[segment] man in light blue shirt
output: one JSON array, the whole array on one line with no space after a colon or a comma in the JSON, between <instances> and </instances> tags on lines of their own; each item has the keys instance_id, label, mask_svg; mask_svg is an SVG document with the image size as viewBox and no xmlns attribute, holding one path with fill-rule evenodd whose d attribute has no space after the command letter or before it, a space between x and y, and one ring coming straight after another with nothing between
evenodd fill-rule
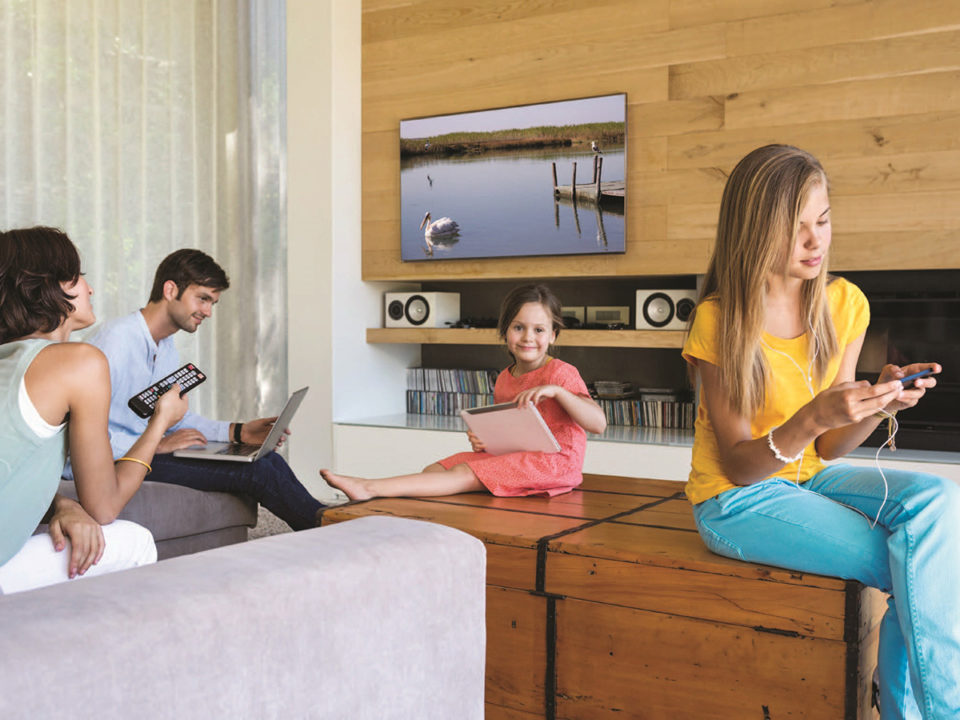
<instances>
[{"instance_id":1,"label":"man in light blue shirt","mask_svg":"<svg viewBox=\"0 0 960 720\"><path fill-rule=\"evenodd\" d=\"M182 365L172 337L179 329L192 333L209 317L222 292L229 287L229 280L221 267L211 258L199 250L186 249L177 251L166 257L157 268L149 301L143 309L104 324L88 342L100 348L109 361L112 391L109 418L109 432L114 458L122 457L143 432L147 421L134 413L127 405L129 398L178 369ZM276 418L262 418L245 423L214 421L189 411L178 424L172 427L157 448L149 480L181 485L200 490L242 493L252 497L296 530L314 527L317 513L324 506L306 490L280 455L273 451L252 464L176 458L170 452L210 441L263 443ZM72 479L72 470L68 463L64 476Z\"/></svg>"}]
</instances>

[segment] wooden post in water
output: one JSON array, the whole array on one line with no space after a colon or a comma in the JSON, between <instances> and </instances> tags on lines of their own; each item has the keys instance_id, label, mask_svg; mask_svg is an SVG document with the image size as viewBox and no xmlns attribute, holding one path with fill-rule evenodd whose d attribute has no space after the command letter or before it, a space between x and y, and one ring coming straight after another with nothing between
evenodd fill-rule
<instances>
[{"instance_id":1,"label":"wooden post in water","mask_svg":"<svg viewBox=\"0 0 960 720\"><path fill-rule=\"evenodd\" d=\"M572 194L572 200L575 204L577 200L576 189L576 177L577 163L573 161L572 178L571 188Z\"/></svg>"},{"instance_id":2,"label":"wooden post in water","mask_svg":"<svg viewBox=\"0 0 960 720\"><path fill-rule=\"evenodd\" d=\"M599 155L595 154L593 158L593 167L592 182L596 182L597 178L598 164Z\"/></svg>"},{"instance_id":3,"label":"wooden post in water","mask_svg":"<svg viewBox=\"0 0 960 720\"><path fill-rule=\"evenodd\" d=\"M556 164L555 160L552 164L553 186L554 196L558 195L558 190L557 173Z\"/></svg>"},{"instance_id":4,"label":"wooden post in water","mask_svg":"<svg viewBox=\"0 0 960 720\"><path fill-rule=\"evenodd\" d=\"M596 195L596 202L599 208L601 197L601 186L602 164L603 160L602 157L596 156L597 161L595 171Z\"/></svg>"}]
</instances>

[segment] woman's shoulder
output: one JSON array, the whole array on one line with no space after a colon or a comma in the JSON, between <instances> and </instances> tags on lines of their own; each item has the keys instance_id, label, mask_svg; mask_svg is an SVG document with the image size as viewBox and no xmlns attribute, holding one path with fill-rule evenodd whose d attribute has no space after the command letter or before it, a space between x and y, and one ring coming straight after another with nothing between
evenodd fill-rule
<instances>
[{"instance_id":1,"label":"woman's shoulder","mask_svg":"<svg viewBox=\"0 0 960 720\"><path fill-rule=\"evenodd\" d=\"M846 344L864 332L869 324L870 316L869 302L863 292L853 283L841 277L832 277L827 287L827 295L830 313L838 339L842 344Z\"/></svg>"},{"instance_id":2,"label":"woman's shoulder","mask_svg":"<svg viewBox=\"0 0 960 720\"><path fill-rule=\"evenodd\" d=\"M861 289L855 284L840 276L832 276L827 286L827 295L832 315L836 317L839 312L847 312L855 315L865 311L869 312L869 302Z\"/></svg>"},{"instance_id":3,"label":"woman's shoulder","mask_svg":"<svg viewBox=\"0 0 960 720\"><path fill-rule=\"evenodd\" d=\"M96 378L100 374L109 370L107 358L99 348L84 342L57 342L44 347L36 357L30 368L42 373L49 372L58 374L65 378Z\"/></svg>"},{"instance_id":4,"label":"woman's shoulder","mask_svg":"<svg viewBox=\"0 0 960 720\"><path fill-rule=\"evenodd\" d=\"M839 276L830 276L827 287L827 292L831 300L841 301L865 296L861 289L855 284L843 277Z\"/></svg>"}]
</instances>

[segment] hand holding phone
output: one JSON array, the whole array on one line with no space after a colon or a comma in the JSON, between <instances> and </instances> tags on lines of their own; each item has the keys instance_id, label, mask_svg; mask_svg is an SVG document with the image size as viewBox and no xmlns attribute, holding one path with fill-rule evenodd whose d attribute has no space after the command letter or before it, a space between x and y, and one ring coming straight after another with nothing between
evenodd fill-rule
<instances>
[{"instance_id":1,"label":"hand holding phone","mask_svg":"<svg viewBox=\"0 0 960 720\"><path fill-rule=\"evenodd\" d=\"M919 378L925 377L933 373L933 370L928 368L919 372L906 376L900 379L903 386L904 390L914 389L914 381Z\"/></svg>"}]
</instances>

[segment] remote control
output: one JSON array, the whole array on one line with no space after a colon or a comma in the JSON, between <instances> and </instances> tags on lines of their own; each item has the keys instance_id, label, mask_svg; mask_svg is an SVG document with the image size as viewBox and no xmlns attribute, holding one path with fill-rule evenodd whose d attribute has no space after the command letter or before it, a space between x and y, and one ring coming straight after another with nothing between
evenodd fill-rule
<instances>
[{"instance_id":1,"label":"remote control","mask_svg":"<svg viewBox=\"0 0 960 720\"><path fill-rule=\"evenodd\" d=\"M195 365L188 363L179 369L129 399L128 405L140 418L147 418L152 415L159 397L174 383L179 383L181 390L181 396L204 381L206 377Z\"/></svg>"}]
</instances>

